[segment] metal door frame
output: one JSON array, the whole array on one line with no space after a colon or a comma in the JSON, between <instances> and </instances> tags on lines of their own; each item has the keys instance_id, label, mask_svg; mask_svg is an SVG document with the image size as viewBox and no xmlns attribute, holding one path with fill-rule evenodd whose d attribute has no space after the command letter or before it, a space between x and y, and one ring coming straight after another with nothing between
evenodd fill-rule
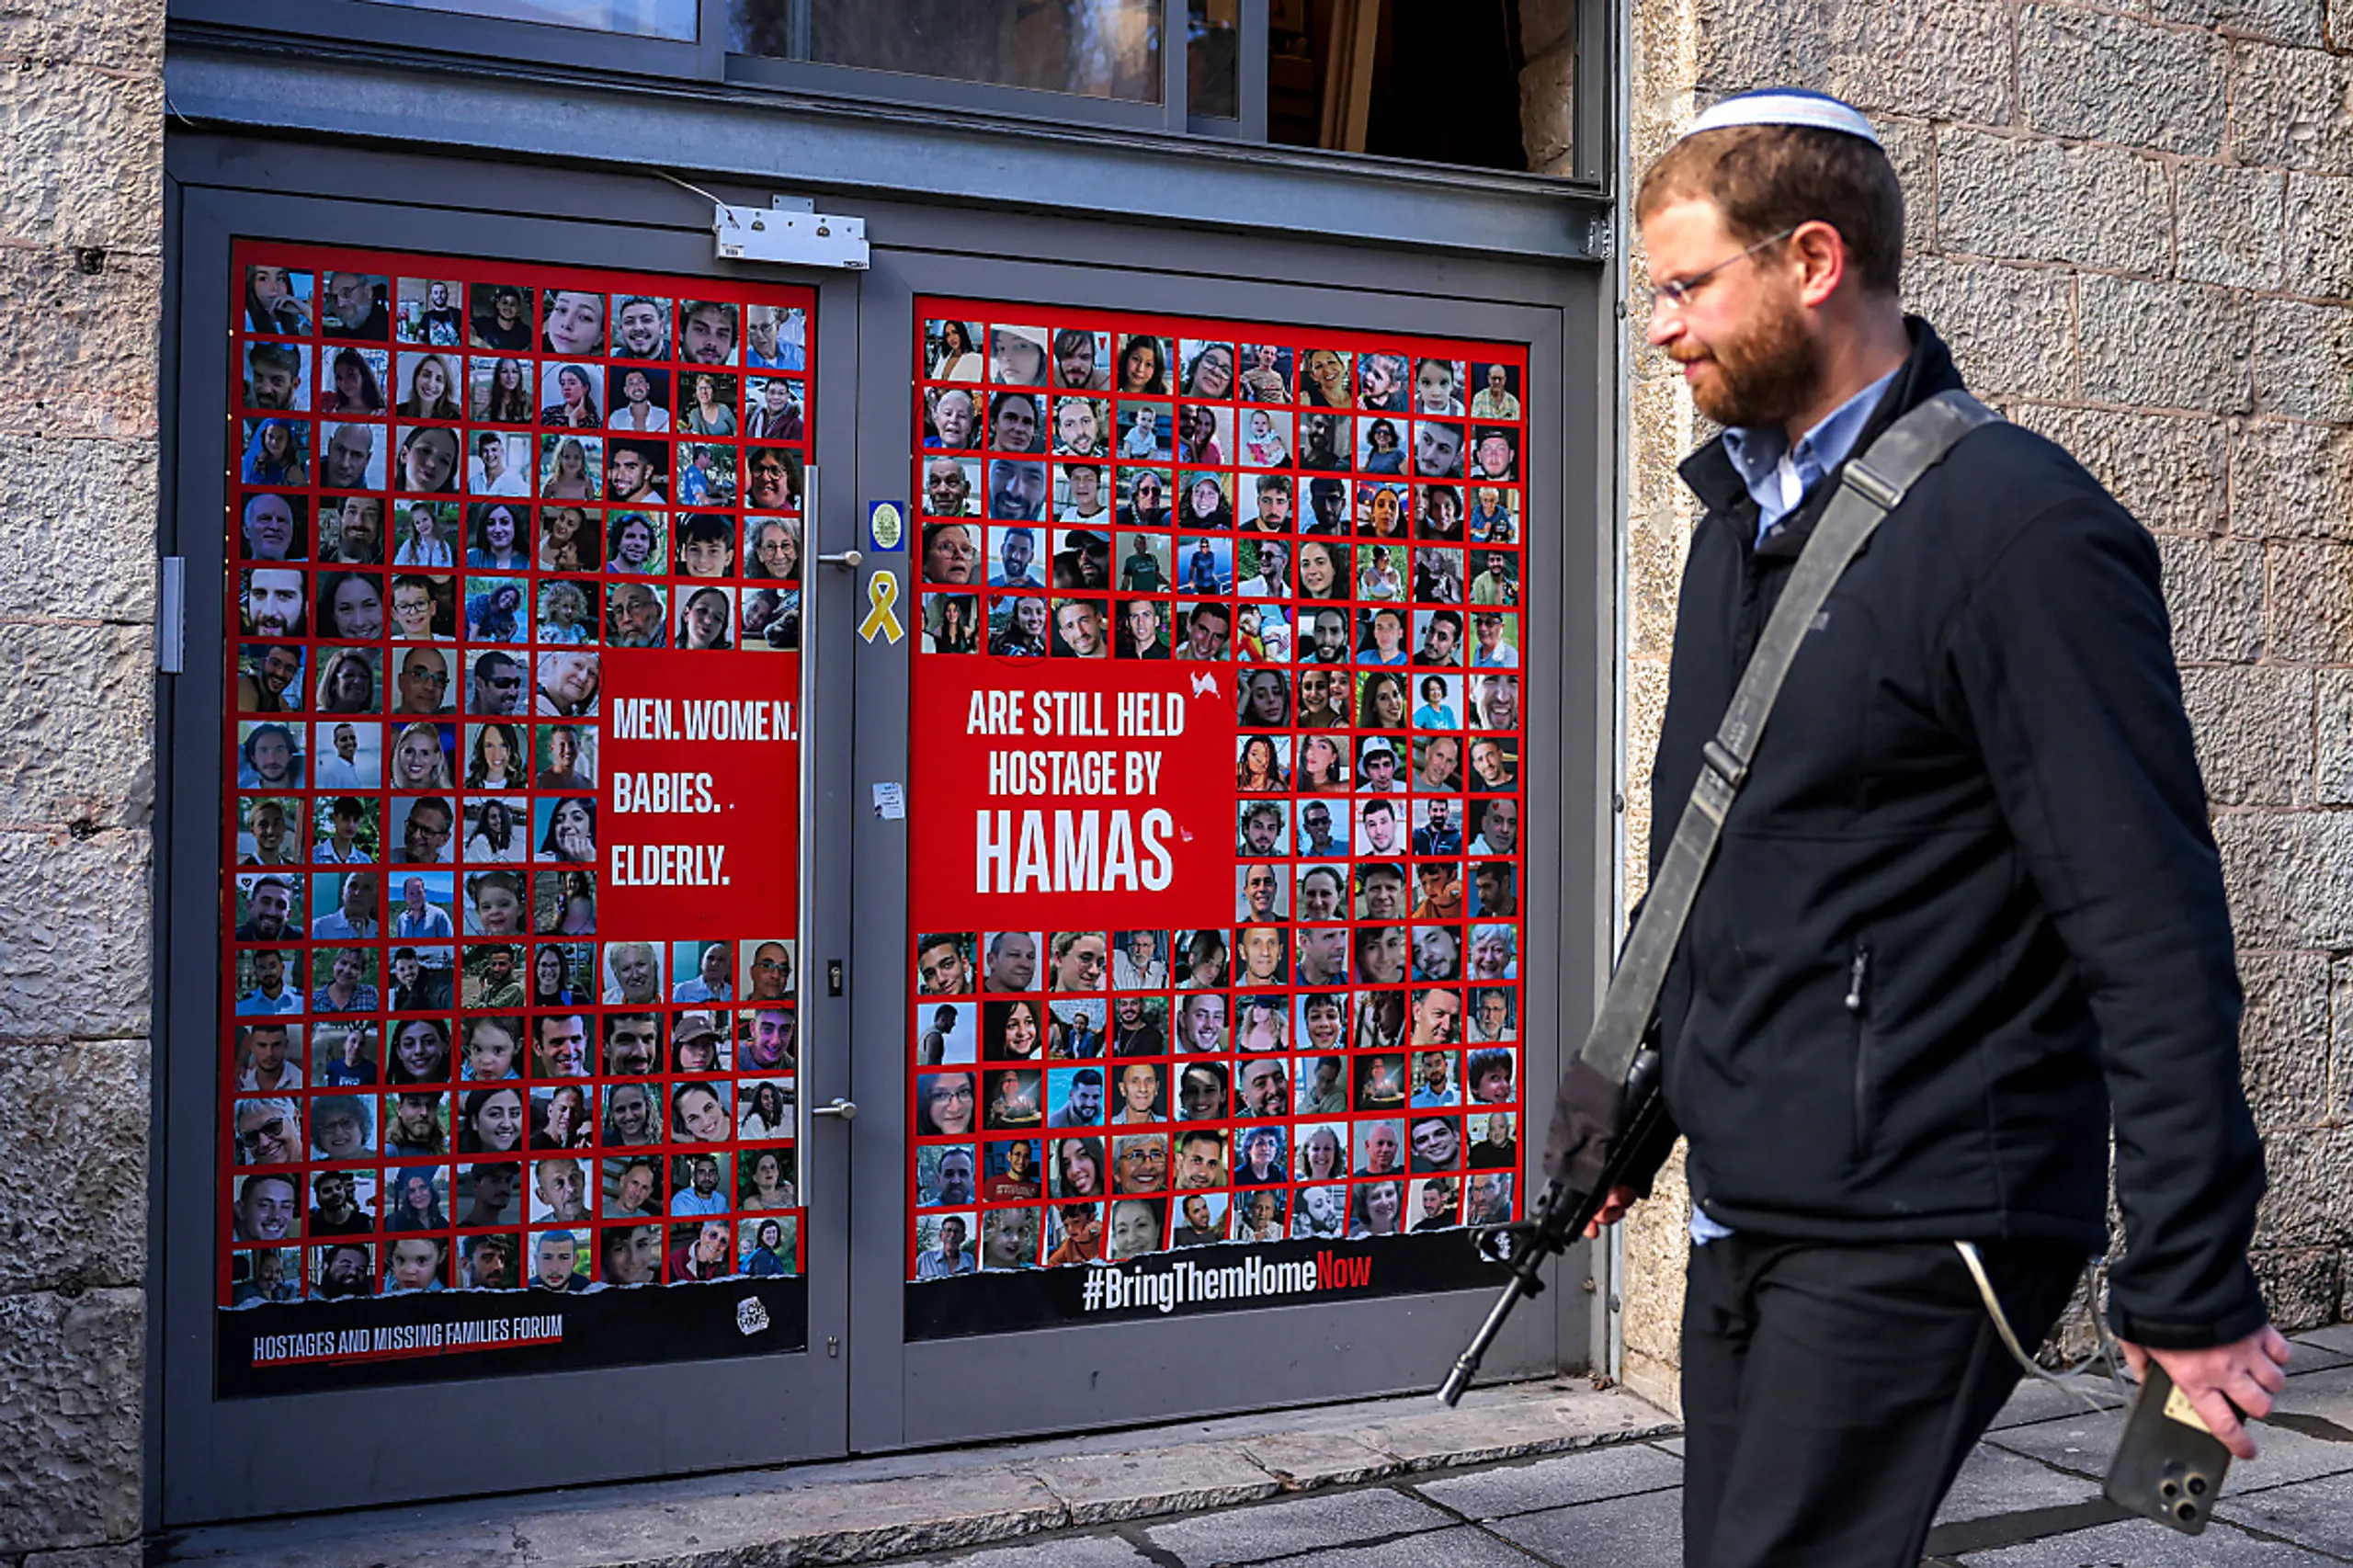
<instances>
[{"instance_id":1,"label":"metal door frame","mask_svg":"<svg viewBox=\"0 0 2353 1568\"><path fill-rule=\"evenodd\" d=\"M905 836L864 807L873 783L904 779L907 647L853 642L866 589L851 574L810 572L810 590L826 592L819 714L806 733L852 741L819 753L819 808L855 831L802 849L842 918L803 935L804 1016L814 1017L815 1051L803 1059L804 1096L852 1096L871 1108L860 1131L827 1122L813 1148L836 1162L809 1216L810 1348L755 1409L738 1390L749 1363L693 1363L332 1394L224 1407L210 1399L219 745L222 475L215 443L224 417L228 241L240 234L393 249L417 246L528 261L576 243L584 264L706 276L772 276L714 265L696 207L642 174L176 132L167 144L163 550L191 562L188 672L161 684L158 749L191 771L158 770L157 1142L146 1433L150 1528L264 1513L593 1483L1321 1401L1433 1385L1486 1302L1483 1290L1360 1302L1338 1318L1294 1307L968 1341L1018 1353L978 1358L902 1342L903 1148L891 1109L904 1103ZM827 474L804 554L861 547L866 501L905 496L913 296L918 292L1133 306L1147 285L1153 310L1499 337L1530 344L1529 397L1556 414L1529 429L1530 520L1558 530L1528 597L1559 613L1530 634L1522 666L1552 683L1541 703L1528 699L1525 767L1560 782L1564 806L1526 822L1529 948L1567 960L1529 974L1523 1073L1540 1086L1556 1065L1559 1019L1583 1017L1607 974L1616 583L1608 277L1603 267L1413 248L915 202L845 193L832 206L867 217L875 266L866 277L777 278L817 286L822 389L814 458ZM1521 1314L1489 1362L1494 1377L1545 1373L1598 1358L1607 1342L1608 1283ZM1068 1370L1022 1383L1019 1419L975 1367L1009 1358ZM590 1425L559 1462L521 1413L562 1408ZM329 1468L276 1432L294 1427L376 1444ZM458 1463L385 1438L467 1430L473 1450ZM1243 1374L1231 1369L1237 1333L1263 1330L1283 1353ZM849 961L847 998L815 988L833 957ZM493 1418L459 1391L508 1392ZM1602 1268L1582 1251L1561 1267L1564 1282ZM1264 195L1263 171L1237 169L1233 187ZM828 1336L847 1342L845 1358L816 1367ZM1523 1183L1535 1168L1535 1141L1522 1125Z\"/></svg>"},{"instance_id":2,"label":"metal door frame","mask_svg":"<svg viewBox=\"0 0 2353 1568\"><path fill-rule=\"evenodd\" d=\"M1548 1086L1557 1074L1561 1018L1582 1018L1599 985L1597 925L1608 862L1613 549L1603 519L1611 484L1605 462L1601 273L1155 230L1060 219L867 208L874 259L860 297L858 502L909 499L913 299L920 294L993 298L1528 342L1531 406L1554 409L1540 446L1530 425L1529 490L1556 546L1530 574L1529 605L1556 610L1541 628L1529 616L1522 669L1544 671L1552 694L1529 701L1524 770L1559 782L1565 804L1552 813L1528 812L1528 952L1569 955L1568 965L1529 966L1522 1036L1525 1084ZM1171 1318L915 1344L904 1341L903 1229L907 1210L901 1108L907 1104L907 867L904 824L858 817L855 1084L872 1118L858 1136L853 1290L861 1332L852 1341L851 1446L860 1451L1148 1422L1434 1387L1491 1301L1486 1290ZM856 791L904 780L919 811L926 781L906 776L909 638L858 648ZM1551 1309L1518 1315L1489 1359L1490 1376L1533 1375L1588 1362L1603 1340L1603 1295L1562 1290ZM1536 1172L1540 1090L1524 1099L1521 1183ZM870 558L861 575L909 569L907 553ZM1596 1263L1582 1250L1560 1266L1560 1279L1579 1279ZM1523 537L1536 535L1540 515L1532 505Z\"/></svg>"},{"instance_id":3,"label":"metal door frame","mask_svg":"<svg viewBox=\"0 0 2353 1568\"><path fill-rule=\"evenodd\" d=\"M147 1433L149 1526L673 1474L837 1455L847 1450L847 1362L829 1353L848 1334L847 1176L839 1123L824 1122L802 1160L828 1159L806 1219L809 1349L778 1355L219 1402L211 1389L217 1212L219 849L225 482L218 435L226 426L231 241L247 237L535 261L563 255L587 266L811 284L818 290L817 364L854 367L858 351L856 275L786 276L715 265L708 231L522 214L625 210L609 181L545 171L176 136L166 155L172 213L163 344L167 423L160 549L188 561L187 671L161 684L158 817L156 1163ZM847 1091L848 1003L826 995L804 945L802 1004L816 1050L802 1055L801 1095ZM846 369L814 388L815 461L848 472L855 436ZM803 736L844 732L849 713L849 661L819 657L817 714L803 717ZM849 872L847 836L802 846L801 868L837 910ZM806 591L825 593L835 648L847 646L850 584L804 567ZM845 809L847 747L816 753L817 812ZM835 494L810 526L807 553L843 547L848 507ZM563 1413L563 1441L550 1442L550 1412Z\"/></svg>"}]
</instances>

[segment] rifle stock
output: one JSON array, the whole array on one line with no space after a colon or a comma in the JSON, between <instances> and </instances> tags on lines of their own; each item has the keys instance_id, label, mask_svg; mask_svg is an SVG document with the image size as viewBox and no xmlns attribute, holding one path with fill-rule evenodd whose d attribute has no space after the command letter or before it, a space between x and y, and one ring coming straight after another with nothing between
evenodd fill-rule
<instances>
[{"instance_id":1,"label":"rifle stock","mask_svg":"<svg viewBox=\"0 0 2353 1568\"><path fill-rule=\"evenodd\" d=\"M1510 1266L1511 1276L1500 1296L1437 1394L1447 1406L1457 1405L1508 1316L1522 1301L1540 1295L1546 1287L1540 1274L1544 1261L1572 1246L1604 1206L1610 1189L1628 1183L1664 1111L1659 1055L1654 1048L1639 1051L1626 1080L1620 1131L1593 1192L1575 1192L1555 1180L1547 1184L1528 1220L1510 1224L1478 1228L1472 1238L1483 1257Z\"/></svg>"}]
</instances>

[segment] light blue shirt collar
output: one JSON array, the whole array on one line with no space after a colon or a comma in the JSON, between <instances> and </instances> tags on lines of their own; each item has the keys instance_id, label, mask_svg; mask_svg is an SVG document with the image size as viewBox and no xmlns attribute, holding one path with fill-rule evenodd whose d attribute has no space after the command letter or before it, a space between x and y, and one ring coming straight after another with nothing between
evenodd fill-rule
<instances>
[{"instance_id":1,"label":"light blue shirt collar","mask_svg":"<svg viewBox=\"0 0 2353 1568\"><path fill-rule=\"evenodd\" d=\"M1855 393L1790 446L1784 426L1734 426L1724 433L1724 450L1759 509L1756 539L1759 543L1781 520L1794 511L1815 484L1847 458L1884 392L1899 371L1892 371Z\"/></svg>"}]
</instances>

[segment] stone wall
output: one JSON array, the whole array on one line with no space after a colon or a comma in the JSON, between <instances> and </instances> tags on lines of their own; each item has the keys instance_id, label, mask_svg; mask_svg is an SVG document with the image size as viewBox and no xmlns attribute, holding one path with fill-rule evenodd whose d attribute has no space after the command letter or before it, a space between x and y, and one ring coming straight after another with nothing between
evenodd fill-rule
<instances>
[{"instance_id":1,"label":"stone wall","mask_svg":"<svg viewBox=\"0 0 2353 1568\"><path fill-rule=\"evenodd\" d=\"M158 315L162 290L162 0L50 0L0 11L0 426L9 526L0 535L0 1562L36 1568L126 1568L139 1561L150 1073Z\"/></svg>"},{"instance_id":2,"label":"stone wall","mask_svg":"<svg viewBox=\"0 0 2353 1568\"><path fill-rule=\"evenodd\" d=\"M2306 1327L2353 1311L2353 0L2120 0L2098 6L2011 0L1634 0L1631 45L1633 167L1644 168L1699 106L1736 90L1790 83L1839 94L1873 116L1908 194L1906 304L1939 325L1976 392L2069 447L2159 536L2186 685L2232 898L2249 1003L2243 1044L2247 1087L2270 1150L2271 1184L2256 1256L2280 1324ZM1638 894L1652 809L1648 788L1690 506L1673 465L1705 435L1669 361L1640 346L1633 356L1625 681L1629 880ZM1682 1190L1675 1181L1627 1227L1626 1376L1640 1392L1672 1401L1680 1288ZM1639 326L1647 289L1637 257L1626 303ZM1530 139L1559 118L1530 105ZM1548 17L1555 0L1523 0L1523 16Z\"/></svg>"}]
</instances>

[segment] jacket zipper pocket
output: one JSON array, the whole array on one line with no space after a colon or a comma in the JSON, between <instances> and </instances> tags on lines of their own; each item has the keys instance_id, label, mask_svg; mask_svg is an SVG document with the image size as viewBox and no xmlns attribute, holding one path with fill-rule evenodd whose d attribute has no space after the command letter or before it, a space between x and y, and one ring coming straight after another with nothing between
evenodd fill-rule
<instances>
[{"instance_id":1,"label":"jacket zipper pocket","mask_svg":"<svg viewBox=\"0 0 2353 1568\"><path fill-rule=\"evenodd\" d=\"M1856 1023L1853 1075L1854 1155L1859 1160L1868 1152L1871 1140L1870 1094L1871 1066L1870 1036L1866 1010L1870 951L1866 943L1856 943L1849 967L1848 987L1843 1003Z\"/></svg>"}]
</instances>

